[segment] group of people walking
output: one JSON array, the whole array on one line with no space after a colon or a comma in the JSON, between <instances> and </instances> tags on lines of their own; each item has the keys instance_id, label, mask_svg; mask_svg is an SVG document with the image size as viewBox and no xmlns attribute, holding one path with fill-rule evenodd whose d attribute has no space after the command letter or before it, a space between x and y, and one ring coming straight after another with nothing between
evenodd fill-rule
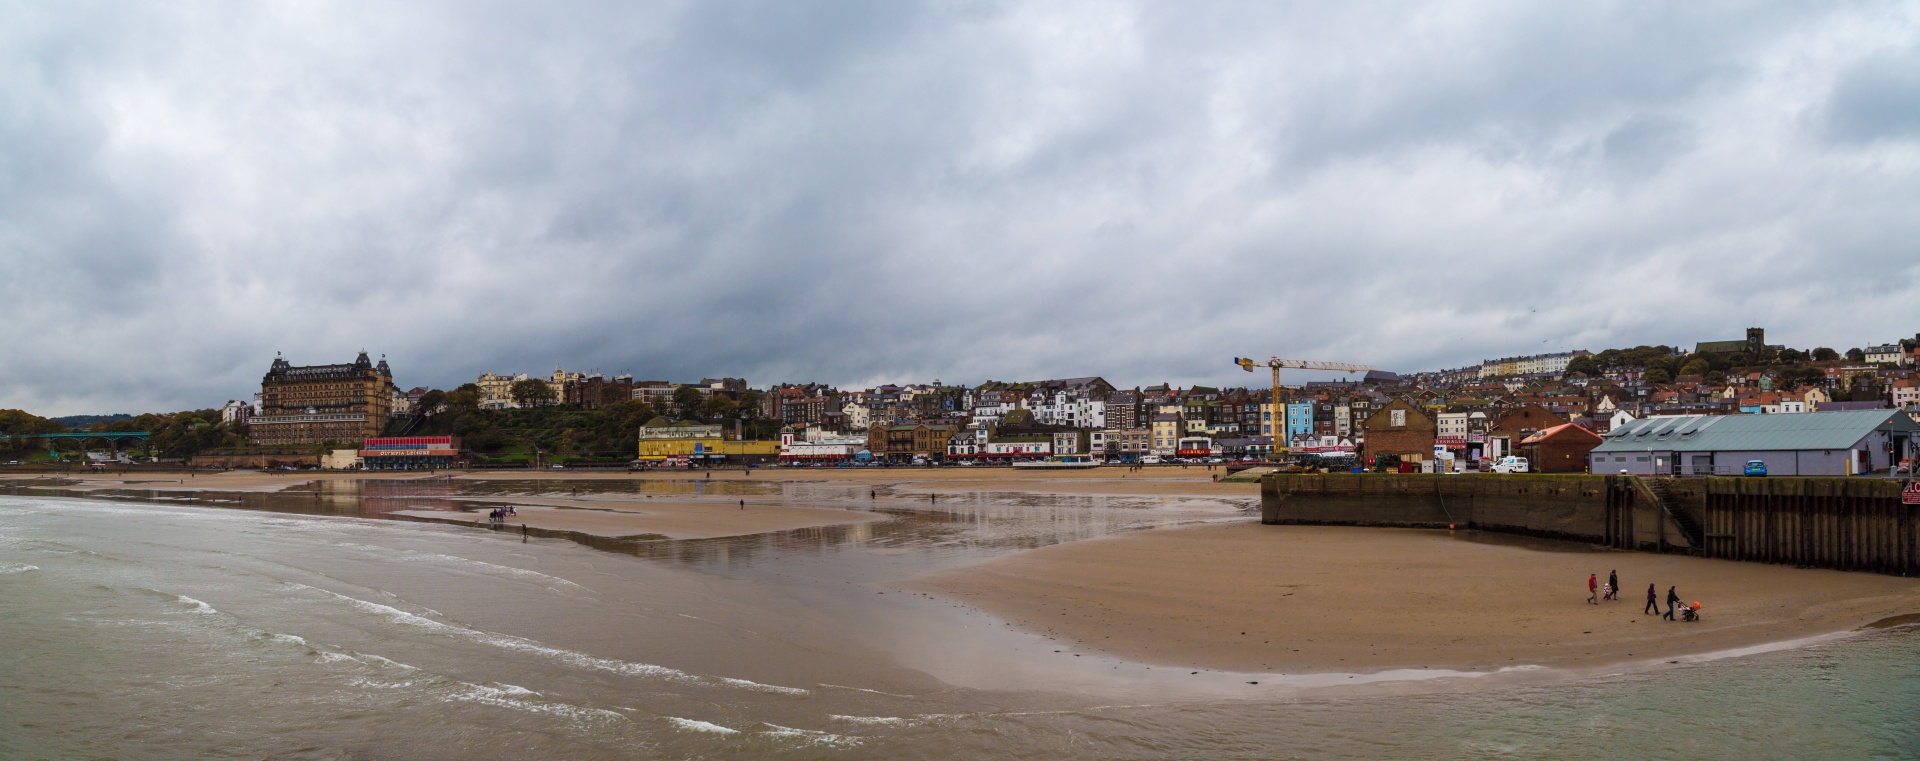
<instances>
[{"instance_id":1,"label":"group of people walking","mask_svg":"<svg viewBox=\"0 0 1920 761\"><path fill-rule=\"evenodd\" d=\"M517 515L517 512L514 507L510 506L489 511L489 522L490 526L497 526L503 524L506 517Z\"/></svg>"},{"instance_id":2,"label":"group of people walking","mask_svg":"<svg viewBox=\"0 0 1920 761\"><path fill-rule=\"evenodd\" d=\"M1597 575L1591 574L1588 581L1589 589L1589 604L1598 604L1602 601L1619 601L1623 597L1616 571L1610 571L1608 580L1603 583L1598 580ZM1676 609L1684 616L1684 620L1691 621L1697 620L1701 605L1697 600L1688 605L1683 605L1675 586L1670 586L1666 595L1666 609L1662 617L1666 620L1676 620ZM1650 583L1646 593L1646 604L1642 614L1661 615L1660 602L1656 584Z\"/></svg>"}]
</instances>

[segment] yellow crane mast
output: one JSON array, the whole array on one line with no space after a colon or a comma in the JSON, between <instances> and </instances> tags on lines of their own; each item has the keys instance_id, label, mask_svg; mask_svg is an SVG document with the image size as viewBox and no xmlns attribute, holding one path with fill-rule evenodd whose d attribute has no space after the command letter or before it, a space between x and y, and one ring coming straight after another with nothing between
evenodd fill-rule
<instances>
[{"instance_id":1,"label":"yellow crane mast","mask_svg":"<svg viewBox=\"0 0 1920 761\"><path fill-rule=\"evenodd\" d=\"M1335 362L1287 359L1272 357L1263 362L1249 358L1236 357L1233 362L1247 372L1253 372L1256 366L1265 365L1272 370L1272 387L1270 400L1273 446L1268 459L1276 461L1281 459L1280 454L1284 449L1283 408L1281 400L1281 372L1283 368L1361 373L1377 369L1371 366Z\"/></svg>"}]
</instances>

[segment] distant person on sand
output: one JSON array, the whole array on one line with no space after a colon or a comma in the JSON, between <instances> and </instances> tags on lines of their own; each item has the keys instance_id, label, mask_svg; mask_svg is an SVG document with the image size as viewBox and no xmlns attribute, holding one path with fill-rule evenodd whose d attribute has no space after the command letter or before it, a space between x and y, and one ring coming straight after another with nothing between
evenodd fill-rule
<instances>
[{"instance_id":1,"label":"distant person on sand","mask_svg":"<svg viewBox=\"0 0 1920 761\"><path fill-rule=\"evenodd\" d=\"M1601 599L1607 601L1612 601L1614 598L1614 591L1610 584L1603 584L1601 588Z\"/></svg>"},{"instance_id":2,"label":"distant person on sand","mask_svg":"<svg viewBox=\"0 0 1920 761\"><path fill-rule=\"evenodd\" d=\"M1621 598L1622 588L1618 582L1617 571L1610 571L1609 580L1609 585L1613 592L1612 600L1617 601Z\"/></svg>"},{"instance_id":3,"label":"distant person on sand","mask_svg":"<svg viewBox=\"0 0 1920 761\"><path fill-rule=\"evenodd\" d=\"M1675 606L1680 602L1680 598L1677 594L1675 587L1670 586L1667 596L1667 610L1664 616L1664 620L1674 620Z\"/></svg>"},{"instance_id":4,"label":"distant person on sand","mask_svg":"<svg viewBox=\"0 0 1920 761\"><path fill-rule=\"evenodd\" d=\"M1650 583L1647 592L1647 602L1642 614L1653 614L1657 615L1660 613L1656 586L1654 583Z\"/></svg>"},{"instance_id":5,"label":"distant person on sand","mask_svg":"<svg viewBox=\"0 0 1920 761\"><path fill-rule=\"evenodd\" d=\"M1590 604L1597 604L1598 588L1597 575L1590 574L1589 581L1589 585L1590 595L1588 600Z\"/></svg>"}]
</instances>

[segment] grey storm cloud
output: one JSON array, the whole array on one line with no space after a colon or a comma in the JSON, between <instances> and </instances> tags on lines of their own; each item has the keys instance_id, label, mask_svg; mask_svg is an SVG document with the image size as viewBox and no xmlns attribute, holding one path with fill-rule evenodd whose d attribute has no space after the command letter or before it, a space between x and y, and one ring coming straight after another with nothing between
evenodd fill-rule
<instances>
[{"instance_id":1,"label":"grey storm cloud","mask_svg":"<svg viewBox=\"0 0 1920 761\"><path fill-rule=\"evenodd\" d=\"M670 380L727 375L767 382L975 381L1101 374L1118 383L1247 383L1228 357L1273 354L1427 370L1513 353L1734 337L1750 323L1793 345L1858 345L1920 332L1920 9L1910 4L1674 5L891 2L9 4L0 14L0 404L52 414L206 407L251 393L277 350L299 364L344 361L361 349L388 356L402 385L453 386L483 371L544 373L556 366Z\"/></svg>"}]
</instances>

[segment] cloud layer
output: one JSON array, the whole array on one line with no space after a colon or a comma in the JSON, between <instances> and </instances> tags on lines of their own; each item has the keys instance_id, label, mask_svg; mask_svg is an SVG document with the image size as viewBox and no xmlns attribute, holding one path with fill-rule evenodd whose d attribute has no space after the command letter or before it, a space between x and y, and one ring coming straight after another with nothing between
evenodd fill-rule
<instances>
[{"instance_id":1,"label":"cloud layer","mask_svg":"<svg viewBox=\"0 0 1920 761\"><path fill-rule=\"evenodd\" d=\"M1750 324L1789 344L1855 346L1920 332L1920 13L1911 4L1717 6L1442 4L702 3L533 3L17 4L0 9L0 310L0 404L59 414L208 406L252 393L276 350L300 364L345 361L362 348L389 356L402 385L454 386L478 373L588 369L675 381L710 376L841 383L1103 375L1118 383L1244 383L1228 357L1275 354L1423 370L1521 352L1737 337Z\"/></svg>"}]
</instances>

